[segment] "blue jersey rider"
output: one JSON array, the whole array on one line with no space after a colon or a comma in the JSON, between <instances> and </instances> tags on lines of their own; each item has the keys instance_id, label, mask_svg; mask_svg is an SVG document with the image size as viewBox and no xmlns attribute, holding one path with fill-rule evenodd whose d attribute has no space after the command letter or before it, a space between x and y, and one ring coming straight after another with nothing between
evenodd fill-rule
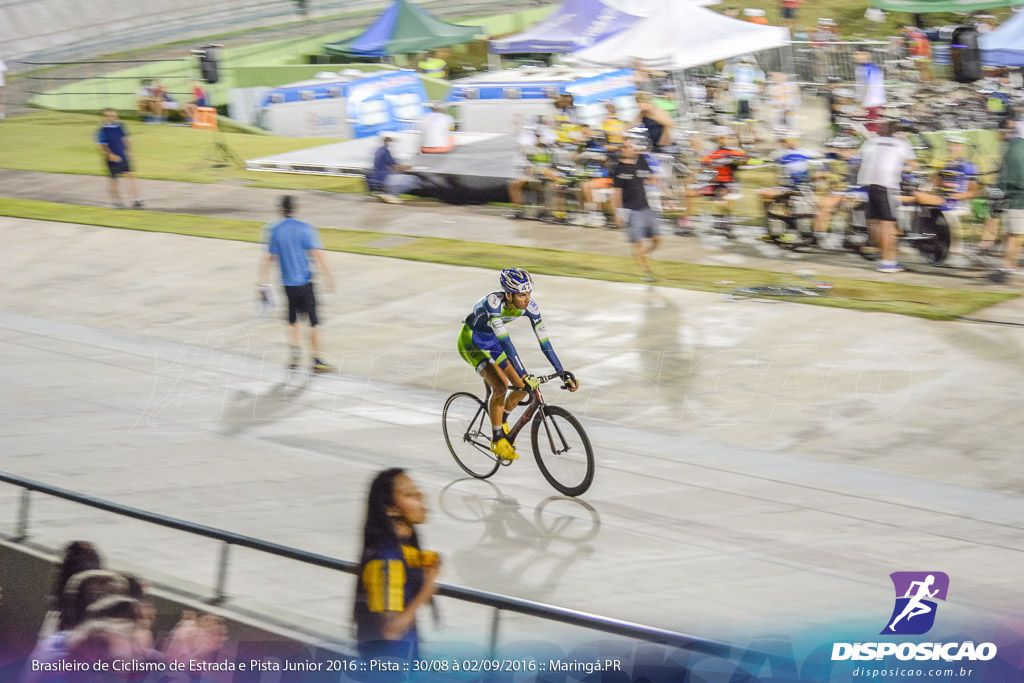
<instances>
[{"instance_id":1,"label":"blue jersey rider","mask_svg":"<svg viewBox=\"0 0 1024 683\"><path fill-rule=\"evenodd\" d=\"M505 460L514 460L519 457L507 437L509 430L506 417L527 394L539 386L540 381L526 371L506 329L506 323L524 316L528 318L543 352L556 371L562 375L563 380L570 391L578 390L578 385L569 373L565 372L548 339L538 304L531 299L532 278L526 270L519 268L509 268L500 272L501 291L491 292L477 302L472 311L465 319L458 340L458 352L484 379L491 391L489 410L493 432L491 451ZM507 392L510 382L517 389Z\"/></svg>"}]
</instances>

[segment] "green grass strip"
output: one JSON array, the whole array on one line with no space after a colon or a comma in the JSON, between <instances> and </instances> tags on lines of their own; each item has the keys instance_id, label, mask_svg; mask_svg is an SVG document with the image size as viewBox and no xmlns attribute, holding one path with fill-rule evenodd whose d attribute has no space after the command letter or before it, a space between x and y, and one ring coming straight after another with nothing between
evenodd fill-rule
<instances>
[{"instance_id":1,"label":"green grass strip","mask_svg":"<svg viewBox=\"0 0 1024 683\"><path fill-rule=\"evenodd\" d=\"M325 248L332 251L498 270L512 263L536 273L618 282L641 282L632 259L627 257L426 237L403 236L398 240L382 240L393 235L376 232L320 228L320 232ZM0 215L23 218L250 242L260 242L263 226L260 222L180 214L111 209L29 200L0 198ZM1017 293L972 291L843 278L830 278L833 289L828 297L787 299L795 302L865 311L886 312L938 320L948 320L1018 297ZM754 269L661 261L655 261L653 266L660 286L711 292L727 293L737 288L779 284L806 284L792 274Z\"/></svg>"}]
</instances>

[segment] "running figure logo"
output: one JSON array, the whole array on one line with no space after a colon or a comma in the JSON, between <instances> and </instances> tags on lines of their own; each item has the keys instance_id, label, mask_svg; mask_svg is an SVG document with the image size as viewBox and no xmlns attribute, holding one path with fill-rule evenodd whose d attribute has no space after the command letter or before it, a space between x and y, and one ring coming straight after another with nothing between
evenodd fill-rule
<instances>
[{"instance_id":1,"label":"running figure logo","mask_svg":"<svg viewBox=\"0 0 1024 683\"><path fill-rule=\"evenodd\" d=\"M925 633L933 627L937 606L935 600L946 600L949 583L949 577L944 572L894 572L890 576L895 588L896 598L893 612L886 627L880 634L920 635Z\"/></svg>"}]
</instances>

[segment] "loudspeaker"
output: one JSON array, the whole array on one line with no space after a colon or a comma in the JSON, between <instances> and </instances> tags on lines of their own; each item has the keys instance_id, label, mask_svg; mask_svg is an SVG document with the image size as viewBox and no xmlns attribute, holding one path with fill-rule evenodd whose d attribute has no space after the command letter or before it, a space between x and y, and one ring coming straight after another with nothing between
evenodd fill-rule
<instances>
[{"instance_id":1,"label":"loudspeaker","mask_svg":"<svg viewBox=\"0 0 1024 683\"><path fill-rule=\"evenodd\" d=\"M977 30L973 27L961 26L953 31L950 46L950 55L954 81L962 83L968 83L973 82L981 78L981 57L978 42Z\"/></svg>"},{"instance_id":2,"label":"loudspeaker","mask_svg":"<svg viewBox=\"0 0 1024 683\"><path fill-rule=\"evenodd\" d=\"M209 84L215 84L219 81L218 60L216 48L207 45L199 54L199 64L202 77Z\"/></svg>"}]
</instances>

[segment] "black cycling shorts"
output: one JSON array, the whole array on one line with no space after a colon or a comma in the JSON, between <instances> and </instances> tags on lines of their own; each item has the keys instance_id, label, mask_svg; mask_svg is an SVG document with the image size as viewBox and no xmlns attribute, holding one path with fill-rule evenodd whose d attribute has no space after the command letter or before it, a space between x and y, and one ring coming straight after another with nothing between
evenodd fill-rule
<instances>
[{"instance_id":1,"label":"black cycling shorts","mask_svg":"<svg viewBox=\"0 0 1024 683\"><path fill-rule=\"evenodd\" d=\"M316 307L316 300L312 283L299 286L284 286L288 303L288 322L292 324L296 323L299 314L305 314L308 318L310 325L314 327L318 325L318 319Z\"/></svg>"},{"instance_id":2,"label":"black cycling shorts","mask_svg":"<svg viewBox=\"0 0 1024 683\"><path fill-rule=\"evenodd\" d=\"M742 120L752 120L753 118L752 112L749 100L742 99L738 101L737 114L737 119Z\"/></svg>"},{"instance_id":3,"label":"black cycling shorts","mask_svg":"<svg viewBox=\"0 0 1024 683\"><path fill-rule=\"evenodd\" d=\"M868 199L865 216L868 220L889 221L896 221L895 212L895 204L897 200L891 193L893 191L881 185L868 185L867 190Z\"/></svg>"}]
</instances>

